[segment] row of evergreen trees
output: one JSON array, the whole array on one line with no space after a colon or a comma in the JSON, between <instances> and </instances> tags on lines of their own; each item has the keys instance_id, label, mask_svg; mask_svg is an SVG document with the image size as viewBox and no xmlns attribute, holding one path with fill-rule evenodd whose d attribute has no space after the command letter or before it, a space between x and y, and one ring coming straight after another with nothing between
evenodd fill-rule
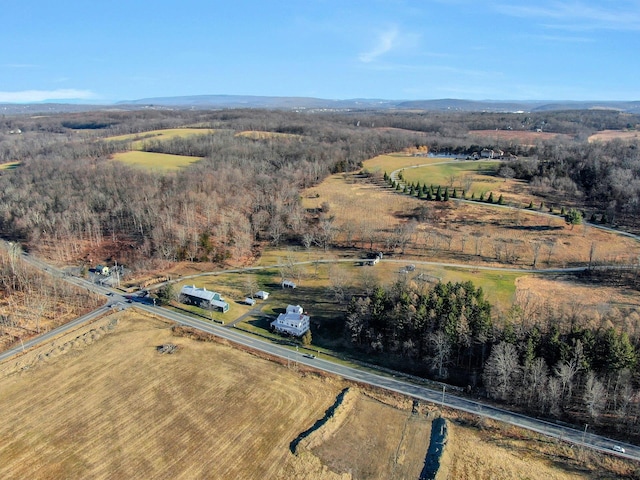
<instances>
[{"instance_id":1,"label":"row of evergreen trees","mask_svg":"<svg viewBox=\"0 0 640 480\"><path fill-rule=\"evenodd\" d=\"M474 192L468 199L464 189L460 190L453 188L432 185L428 186L419 182L413 182L409 184L403 181L401 171L398 175L398 181L394 180L385 172L384 177L385 182L398 192L430 201L447 201L451 198L455 199L459 198L494 204L505 205L504 197L501 193L496 200L492 191L485 197L484 191L477 199Z\"/></svg>"}]
</instances>

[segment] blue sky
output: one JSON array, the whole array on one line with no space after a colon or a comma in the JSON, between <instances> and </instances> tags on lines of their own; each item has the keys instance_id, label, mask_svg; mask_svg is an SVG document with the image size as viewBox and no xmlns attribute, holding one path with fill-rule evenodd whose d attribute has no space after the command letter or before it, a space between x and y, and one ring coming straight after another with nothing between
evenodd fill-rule
<instances>
[{"instance_id":1,"label":"blue sky","mask_svg":"<svg viewBox=\"0 0 640 480\"><path fill-rule=\"evenodd\" d=\"M640 100L640 0L540 0L536 2L521 0L474 1L470 0L216 0L148 1L1 0L3 23L0 32L0 103L54 100L102 103L153 97L213 94L317 97L331 99L370 98L396 99L595 100Z\"/></svg>"}]
</instances>

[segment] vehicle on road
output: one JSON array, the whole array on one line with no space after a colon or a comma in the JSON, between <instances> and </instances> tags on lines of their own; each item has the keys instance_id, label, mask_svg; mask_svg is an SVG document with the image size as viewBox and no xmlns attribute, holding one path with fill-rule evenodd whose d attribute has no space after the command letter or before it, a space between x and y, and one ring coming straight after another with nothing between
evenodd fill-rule
<instances>
[{"instance_id":1,"label":"vehicle on road","mask_svg":"<svg viewBox=\"0 0 640 480\"><path fill-rule=\"evenodd\" d=\"M618 445L614 445L611 449L619 453L625 453L625 449L622 447Z\"/></svg>"},{"instance_id":2,"label":"vehicle on road","mask_svg":"<svg viewBox=\"0 0 640 480\"><path fill-rule=\"evenodd\" d=\"M312 359L316 358L315 355L306 353L307 354L303 354L303 357L307 358Z\"/></svg>"}]
</instances>

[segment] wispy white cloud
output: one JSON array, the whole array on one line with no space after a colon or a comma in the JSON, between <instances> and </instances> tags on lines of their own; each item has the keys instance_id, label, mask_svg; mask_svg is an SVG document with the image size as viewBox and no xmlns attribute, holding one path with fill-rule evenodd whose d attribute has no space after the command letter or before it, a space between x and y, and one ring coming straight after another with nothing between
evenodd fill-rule
<instances>
[{"instance_id":1,"label":"wispy white cloud","mask_svg":"<svg viewBox=\"0 0 640 480\"><path fill-rule=\"evenodd\" d=\"M366 52L361 53L359 56L360 62L369 63L374 61L383 55L387 53L396 47L398 42L398 31L397 27L393 27L383 32L379 35L373 48Z\"/></svg>"},{"instance_id":2,"label":"wispy white cloud","mask_svg":"<svg viewBox=\"0 0 640 480\"><path fill-rule=\"evenodd\" d=\"M95 94L89 90L67 89L58 89L56 90L27 90L10 92L0 91L0 102L7 103L26 103L57 100L84 100L96 98Z\"/></svg>"},{"instance_id":3,"label":"wispy white cloud","mask_svg":"<svg viewBox=\"0 0 640 480\"><path fill-rule=\"evenodd\" d=\"M552 28L560 28L570 30L620 30L633 31L640 30L640 3L636 0L621 0L614 2L608 2L604 5L581 0L540 2L528 5L520 3L514 4L498 3L494 4L494 9L501 14L522 18L538 19L545 22L545 26Z\"/></svg>"}]
</instances>

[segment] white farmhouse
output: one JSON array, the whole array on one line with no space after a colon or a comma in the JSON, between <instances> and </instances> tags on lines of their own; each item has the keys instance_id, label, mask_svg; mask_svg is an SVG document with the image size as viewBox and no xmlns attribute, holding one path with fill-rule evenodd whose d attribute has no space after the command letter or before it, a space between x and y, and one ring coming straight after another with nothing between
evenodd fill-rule
<instances>
[{"instance_id":1,"label":"white farmhouse","mask_svg":"<svg viewBox=\"0 0 640 480\"><path fill-rule=\"evenodd\" d=\"M288 305L285 313L279 315L277 319L271 323L272 328L277 331L295 336L301 336L310 329L310 319L309 315L305 314L302 307L298 305Z\"/></svg>"}]
</instances>

